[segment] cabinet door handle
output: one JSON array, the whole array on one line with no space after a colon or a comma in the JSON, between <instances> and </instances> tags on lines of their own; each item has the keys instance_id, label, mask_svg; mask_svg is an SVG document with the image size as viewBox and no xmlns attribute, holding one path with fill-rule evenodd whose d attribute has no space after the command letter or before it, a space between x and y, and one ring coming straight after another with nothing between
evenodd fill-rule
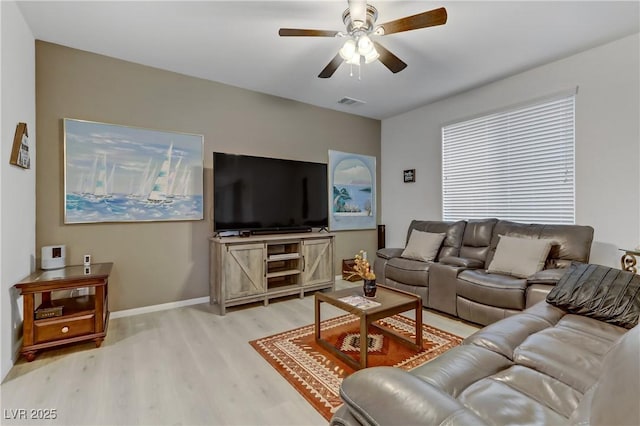
<instances>
[{"instance_id":1,"label":"cabinet door handle","mask_svg":"<svg viewBox=\"0 0 640 426\"><path fill-rule=\"evenodd\" d=\"M62 326L61 332L64 334L68 332L69 331L69 327L68 326L64 326L63 328Z\"/></svg>"},{"instance_id":2,"label":"cabinet door handle","mask_svg":"<svg viewBox=\"0 0 640 426\"><path fill-rule=\"evenodd\" d=\"M302 271L304 272L306 268L306 261L305 256L302 256L302 264L303 262Z\"/></svg>"}]
</instances>

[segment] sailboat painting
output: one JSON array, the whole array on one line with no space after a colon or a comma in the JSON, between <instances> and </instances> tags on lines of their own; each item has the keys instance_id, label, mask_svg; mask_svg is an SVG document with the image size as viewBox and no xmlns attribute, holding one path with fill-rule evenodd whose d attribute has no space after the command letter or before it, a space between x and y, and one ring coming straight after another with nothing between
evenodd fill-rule
<instances>
[{"instance_id":1,"label":"sailboat painting","mask_svg":"<svg viewBox=\"0 0 640 426\"><path fill-rule=\"evenodd\" d=\"M64 220L66 224L109 222L169 221L203 220L203 136L199 135L146 129L64 118L65 180L65 210Z\"/></svg>"}]
</instances>

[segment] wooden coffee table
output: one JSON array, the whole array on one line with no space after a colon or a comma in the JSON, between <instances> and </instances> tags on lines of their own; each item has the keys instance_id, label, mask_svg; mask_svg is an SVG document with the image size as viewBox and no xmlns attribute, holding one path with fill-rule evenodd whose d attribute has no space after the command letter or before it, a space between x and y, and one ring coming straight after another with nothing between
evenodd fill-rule
<instances>
[{"instance_id":1,"label":"wooden coffee table","mask_svg":"<svg viewBox=\"0 0 640 426\"><path fill-rule=\"evenodd\" d=\"M324 293L320 292L315 293L315 339L317 343L346 362L355 369L367 368L367 332L370 325L386 335L408 345L412 348L418 350L422 350L422 303L421 296L377 284L376 301L382 305L366 309L362 309L339 300L344 297L356 295L363 296L362 286ZM354 315L360 318L360 362L340 350L325 340L321 338L321 317L320 310L321 302L328 303ZM373 322L409 310L415 310L415 341Z\"/></svg>"}]
</instances>

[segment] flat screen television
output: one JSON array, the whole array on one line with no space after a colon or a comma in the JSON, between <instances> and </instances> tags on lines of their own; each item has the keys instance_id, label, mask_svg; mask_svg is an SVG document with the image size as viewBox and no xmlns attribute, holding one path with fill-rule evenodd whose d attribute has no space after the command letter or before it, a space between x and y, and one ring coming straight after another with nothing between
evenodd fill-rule
<instances>
[{"instance_id":1,"label":"flat screen television","mask_svg":"<svg viewBox=\"0 0 640 426\"><path fill-rule=\"evenodd\" d=\"M214 199L214 228L215 232L228 231L248 231L252 233L271 233L305 231L328 226L327 164L319 163L213 152Z\"/></svg>"}]
</instances>

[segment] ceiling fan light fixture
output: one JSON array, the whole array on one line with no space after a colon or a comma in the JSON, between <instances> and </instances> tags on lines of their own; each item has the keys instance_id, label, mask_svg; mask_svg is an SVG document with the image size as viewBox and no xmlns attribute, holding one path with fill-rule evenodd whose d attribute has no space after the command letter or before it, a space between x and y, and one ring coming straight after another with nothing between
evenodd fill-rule
<instances>
[{"instance_id":1,"label":"ceiling fan light fixture","mask_svg":"<svg viewBox=\"0 0 640 426\"><path fill-rule=\"evenodd\" d=\"M358 38L357 44L358 52L361 55L365 56L370 52L375 49L373 44L369 37L367 35L363 35Z\"/></svg>"},{"instance_id":2,"label":"ceiling fan light fixture","mask_svg":"<svg viewBox=\"0 0 640 426\"><path fill-rule=\"evenodd\" d=\"M352 39L348 39L340 50L339 53L342 58L347 61L351 60L356 53L356 42Z\"/></svg>"},{"instance_id":3,"label":"ceiling fan light fixture","mask_svg":"<svg viewBox=\"0 0 640 426\"><path fill-rule=\"evenodd\" d=\"M358 53L354 53L351 57L350 59L346 60L346 63L352 65L357 65L359 66L361 61L361 57Z\"/></svg>"},{"instance_id":4,"label":"ceiling fan light fixture","mask_svg":"<svg viewBox=\"0 0 640 426\"><path fill-rule=\"evenodd\" d=\"M377 60L380 56L378 52L377 52L375 48L372 49L372 50L365 55L361 55L364 57L365 63L366 64L368 64Z\"/></svg>"}]
</instances>

